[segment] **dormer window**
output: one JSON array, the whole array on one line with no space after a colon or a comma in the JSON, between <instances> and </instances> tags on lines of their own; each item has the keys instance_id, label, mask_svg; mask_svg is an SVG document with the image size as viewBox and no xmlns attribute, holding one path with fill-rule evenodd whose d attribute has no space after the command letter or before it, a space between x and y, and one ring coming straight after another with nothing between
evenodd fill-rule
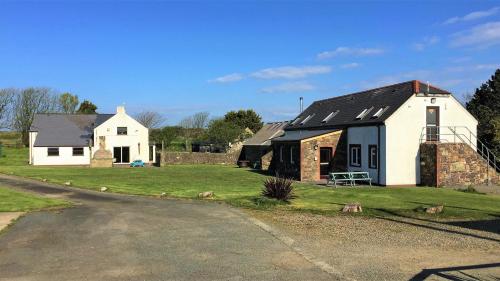
<instances>
[{"instance_id":1,"label":"dormer window","mask_svg":"<svg viewBox=\"0 0 500 281\"><path fill-rule=\"evenodd\" d=\"M390 106L386 106L381 108L374 114L373 114L372 118L379 118L389 107Z\"/></svg>"},{"instance_id":2,"label":"dormer window","mask_svg":"<svg viewBox=\"0 0 500 281\"><path fill-rule=\"evenodd\" d=\"M117 127L117 135L127 135L127 127Z\"/></svg>"},{"instance_id":3,"label":"dormer window","mask_svg":"<svg viewBox=\"0 0 500 281\"><path fill-rule=\"evenodd\" d=\"M356 120L361 120L374 108L372 107L368 109L364 109L357 117L356 115Z\"/></svg>"},{"instance_id":4,"label":"dormer window","mask_svg":"<svg viewBox=\"0 0 500 281\"><path fill-rule=\"evenodd\" d=\"M322 123L326 123L327 122L334 117L339 113L339 110L337 110L332 112L322 120Z\"/></svg>"},{"instance_id":5,"label":"dormer window","mask_svg":"<svg viewBox=\"0 0 500 281\"><path fill-rule=\"evenodd\" d=\"M308 121L315 115L313 114L314 115L309 115L299 124L302 125L303 125Z\"/></svg>"}]
</instances>

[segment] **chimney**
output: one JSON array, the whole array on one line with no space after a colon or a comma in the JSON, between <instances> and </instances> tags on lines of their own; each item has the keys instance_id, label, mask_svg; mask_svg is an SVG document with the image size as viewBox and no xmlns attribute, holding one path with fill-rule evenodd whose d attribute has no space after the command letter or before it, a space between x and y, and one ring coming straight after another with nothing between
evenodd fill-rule
<instances>
[{"instance_id":1,"label":"chimney","mask_svg":"<svg viewBox=\"0 0 500 281\"><path fill-rule=\"evenodd\" d=\"M303 97L300 97L300 113L304 112L303 111Z\"/></svg>"},{"instance_id":2,"label":"chimney","mask_svg":"<svg viewBox=\"0 0 500 281\"><path fill-rule=\"evenodd\" d=\"M118 106L116 112L118 114L125 114L125 107L123 106Z\"/></svg>"},{"instance_id":3,"label":"chimney","mask_svg":"<svg viewBox=\"0 0 500 281\"><path fill-rule=\"evenodd\" d=\"M414 81L414 93L420 93L420 84L418 80L414 80L413 83Z\"/></svg>"}]
</instances>

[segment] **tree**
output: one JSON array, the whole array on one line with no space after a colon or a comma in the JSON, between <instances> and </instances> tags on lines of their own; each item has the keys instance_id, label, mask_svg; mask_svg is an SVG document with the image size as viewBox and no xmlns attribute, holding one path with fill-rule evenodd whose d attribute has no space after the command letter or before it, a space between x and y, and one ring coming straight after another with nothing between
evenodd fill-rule
<instances>
[{"instance_id":1,"label":"tree","mask_svg":"<svg viewBox=\"0 0 500 281\"><path fill-rule=\"evenodd\" d=\"M161 126L165 121L165 119L162 115L157 112L151 111L143 111L135 115L135 119L144 126L150 129L157 128Z\"/></svg>"},{"instance_id":2,"label":"tree","mask_svg":"<svg viewBox=\"0 0 500 281\"><path fill-rule=\"evenodd\" d=\"M34 87L21 90L16 90L14 95L13 102L12 127L21 133L22 141L25 146L28 146L29 142L29 131L34 119L35 113L47 113L56 112L58 107L57 96L51 93L51 90L47 88L32 88Z\"/></svg>"},{"instance_id":3,"label":"tree","mask_svg":"<svg viewBox=\"0 0 500 281\"><path fill-rule=\"evenodd\" d=\"M97 106L91 102L87 100L84 100L80 105L78 111L77 109L77 113L84 114L96 114Z\"/></svg>"},{"instance_id":4,"label":"tree","mask_svg":"<svg viewBox=\"0 0 500 281\"><path fill-rule=\"evenodd\" d=\"M209 122L209 113L207 112L198 112L181 120L179 124L179 126L180 126L187 129L203 129L207 127Z\"/></svg>"},{"instance_id":5,"label":"tree","mask_svg":"<svg viewBox=\"0 0 500 281\"><path fill-rule=\"evenodd\" d=\"M247 110L231 111L227 113L224 117L225 121L234 123L242 129L248 128L254 133L261 129L263 125L262 119L252 108Z\"/></svg>"},{"instance_id":6,"label":"tree","mask_svg":"<svg viewBox=\"0 0 500 281\"><path fill-rule=\"evenodd\" d=\"M217 119L211 121L205 134L205 139L210 142L217 145L227 148L230 143L234 142L239 140L241 135L242 135L243 131L239 126L232 122L229 122L223 119Z\"/></svg>"},{"instance_id":7,"label":"tree","mask_svg":"<svg viewBox=\"0 0 500 281\"><path fill-rule=\"evenodd\" d=\"M79 103L79 100L77 95L73 95L70 93L65 93L59 96L59 104L63 113L71 114L75 113L77 107Z\"/></svg>"},{"instance_id":8,"label":"tree","mask_svg":"<svg viewBox=\"0 0 500 281\"><path fill-rule=\"evenodd\" d=\"M9 126L9 120L12 110L12 103L14 95L16 91L16 90L11 88L9 89L0 89L0 129L8 128Z\"/></svg>"},{"instance_id":9,"label":"tree","mask_svg":"<svg viewBox=\"0 0 500 281\"><path fill-rule=\"evenodd\" d=\"M466 104L467 110L479 121L478 128L478 138L490 148L495 155L500 156L500 69L497 69L492 77L487 81L481 85L481 87L476 89L475 93L472 97Z\"/></svg>"},{"instance_id":10,"label":"tree","mask_svg":"<svg viewBox=\"0 0 500 281\"><path fill-rule=\"evenodd\" d=\"M163 149L164 149L169 146L172 142L174 140L181 135L182 128L178 126L166 126L160 129L155 129L151 130L150 137L155 143L164 145Z\"/></svg>"}]
</instances>

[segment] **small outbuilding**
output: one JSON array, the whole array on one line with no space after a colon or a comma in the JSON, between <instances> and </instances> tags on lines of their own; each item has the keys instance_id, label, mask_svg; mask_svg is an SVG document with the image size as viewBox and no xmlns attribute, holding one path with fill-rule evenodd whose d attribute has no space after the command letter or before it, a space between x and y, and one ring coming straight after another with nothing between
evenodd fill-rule
<instances>
[{"instance_id":1,"label":"small outbuilding","mask_svg":"<svg viewBox=\"0 0 500 281\"><path fill-rule=\"evenodd\" d=\"M248 161L251 167L260 168L264 170L268 169L272 156L272 151L271 140L284 134L284 128L289 124L288 120L283 122L274 122L265 124L255 135L248 139L244 142L241 156L239 160L244 160Z\"/></svg>"}]
</instances>

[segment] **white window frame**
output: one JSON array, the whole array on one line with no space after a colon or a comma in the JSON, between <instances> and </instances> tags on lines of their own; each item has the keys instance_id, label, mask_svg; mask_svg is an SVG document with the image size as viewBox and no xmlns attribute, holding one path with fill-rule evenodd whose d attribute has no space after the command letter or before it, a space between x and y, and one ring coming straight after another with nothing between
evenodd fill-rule
<instances>
[{"instance_id":1,"label":"white window frame","mask_svg":"<svg viewBox=\"0 0 500 281\"><path fill-rule=\"evenodd\" d=\"M361 167L362 159L362 152L361 145L359 144L350 144L349 147L349 165L355 167ZM359 163L358 161L359 159Z\"/></svg>"},{"instance_id":2,"label":"white window frame","mask_svg":"<svg viewBox=\"0 0 500 281\"><path fill-rule=\"evenodd\" d=\"M378 169L378 146L376 145L369 145L368 148L368 165L370 169ZM372 158L374 157L375 159Z\"/></svg>"}]
</instances>

